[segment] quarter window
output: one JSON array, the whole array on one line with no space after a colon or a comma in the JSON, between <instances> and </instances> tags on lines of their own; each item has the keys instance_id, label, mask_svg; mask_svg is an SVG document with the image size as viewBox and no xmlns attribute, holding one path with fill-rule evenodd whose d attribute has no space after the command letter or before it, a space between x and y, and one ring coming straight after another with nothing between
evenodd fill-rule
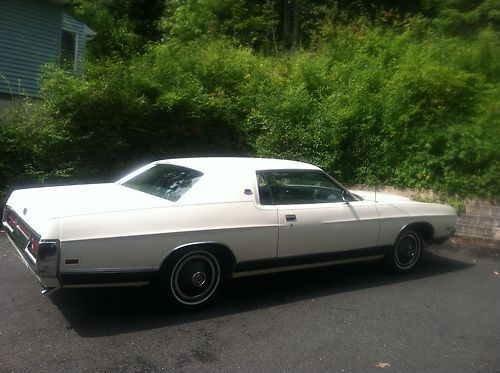
<instances>
[{"instance_id":1,"label":"quarter window","mask_svg":"<svg viewBox=\"0 0 500 373\"><path fill-rule=\"evenodd\" d=\"M173 165L163 164L159 164L123 183L122 185L139 191L157 196L173 202L178 201L204 174L200 172L192 169Z\"/></svg>"},{"instance_id":2,"label":"quarter window","mask_svg":"<svg viewBox=\"0 0 500 373\"><path fill-rule=\"evenodd\" d=\"M260 202L264 205L272 205L306 204L325 203L342 202L344 189L336 183L324 173L315 171L267 171L258 173L258 181Z\"/></svg>"}]
</instances>

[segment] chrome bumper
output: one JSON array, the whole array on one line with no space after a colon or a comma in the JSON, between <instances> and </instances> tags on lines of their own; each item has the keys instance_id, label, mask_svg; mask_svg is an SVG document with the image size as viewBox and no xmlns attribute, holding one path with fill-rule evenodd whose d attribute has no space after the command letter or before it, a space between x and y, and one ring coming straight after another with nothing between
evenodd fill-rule
<instances>
[{"instance_id":1,"label":"chrome bumper","mask_svg":"<svg viewBox=\"0 0 500 373\"><path fill-rule=\"evenodd\" d=\"M16 249L25 265L29 268L36 277L42 286L46 288L53 288L61 286L58 276L59 254L59 249L60 245L58 240L40 240L39 243L38 253L36 257L30 252L29 248L31 244L31 238L17 226L12 226L7 222L7 217L10 213L20 220L20 217L7 207L5 207L2 219L2 224L6 231L9 239L12 244ZM24 227L30 227L23 222ZM32 229L29 230L34 232Z\"/></svg>"}]
</instances>

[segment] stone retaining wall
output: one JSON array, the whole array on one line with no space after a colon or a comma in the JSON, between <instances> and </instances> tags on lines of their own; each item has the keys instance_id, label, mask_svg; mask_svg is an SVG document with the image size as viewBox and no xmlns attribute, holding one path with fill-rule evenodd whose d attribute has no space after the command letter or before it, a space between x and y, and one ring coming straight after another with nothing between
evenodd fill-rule
<instances>
[{"instance_id":1,"label":"stone retaining wall","mask_svg":"<svg viewBox=\"0 0 500 373\"><path fill-rule=\"evenodd\" d=\"M500 206L491 205L483 203L471 203L466 205L465 213L459 216L457 224L457 235L465 237L475 238L490 241L500 242Z\"/></svg>"}]
</instances>

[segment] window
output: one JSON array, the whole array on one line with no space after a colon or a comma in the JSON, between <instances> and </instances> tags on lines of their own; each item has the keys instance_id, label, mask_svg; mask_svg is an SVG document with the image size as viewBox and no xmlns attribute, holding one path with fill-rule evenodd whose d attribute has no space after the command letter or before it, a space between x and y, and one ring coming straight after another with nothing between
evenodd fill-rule
<instances>
[{"instance_id":1,"label":"window","mask_svg":"<svg viewBox=\"0 0 500 373\"><path fill-rule=\"evenodd\" d=\"M317 203L325 203L340 202L344 201L343 197L344 189L324 173L315 171L266 171L257 173L258 181L260 203L264 205L310 204ZM349 200L354 200L349 196L345 196Z\"/></svg>"},{"instance_id":2,"label":"window","mask_svg":"<svg viewBox=\"0 0 500 373\"><path fill-rule=\"evenodd\" d=\"M265 205L272 205L273 203L272 201L270 189L268 185L266 180L262 174L257 174L257 178L259 195L260 204Z\"/></svg>"},{"instance_id":3,"label":"window","mask_svg":"<svg viewBox=\"0 0 500 373\"><path fill-rule=\"evenodd\" d=\"M75 61L77 42L76 44L77 34L67 30L62 30L61 41L61 67L66 71L71 72L75 72Z\"/></svg>"},{"instance_id":4,"label":"window","mask_svg":"<svg viewBox=\"0 0 500 373\"><path fill-rule=\"evenodd\" d=\"M124 186L163 198L173 202L177 201L204 175L201 172L191 169L173 165L163 164L159 164L121 184Z\"/></svg>"}]
</instances>

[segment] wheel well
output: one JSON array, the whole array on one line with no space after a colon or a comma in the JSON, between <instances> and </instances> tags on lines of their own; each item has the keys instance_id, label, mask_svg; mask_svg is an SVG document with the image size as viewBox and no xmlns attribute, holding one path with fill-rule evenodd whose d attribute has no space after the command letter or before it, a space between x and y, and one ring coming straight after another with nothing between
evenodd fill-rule
<instances>
[{"instance_id":1,"label":"wheel well","mask_svg":"<svg viewBox=\"0 0 500 373\"><path fill-rule=\"evenodd\" d=\"M178 257L179 256L191 251L198 250L203 250L215 255L218 260L220 260L223 270L223 275L226 277L231 275L236 261L235 257L231 250L226 246L222 244L213 242L205 242L201 243L196 243L184 245L180 247L176 248L169 254L166 257L163 261L160 267L160 271L166 266L169 261Z\"/></svg>"},{"instance_id":2,"label":"wheel well","mask_svg":"<svg viewBox=\"0 0 500 373\"><path fill-rule=\"evenodd\" d=\"M413 223L409 224L402 229L402 232L410 230L412 230L420 234L424 242L429 242L432 238L434 235L434 229L430 223L424 222L415 222L417 223Z\"/></svg>"}]
</instances>

